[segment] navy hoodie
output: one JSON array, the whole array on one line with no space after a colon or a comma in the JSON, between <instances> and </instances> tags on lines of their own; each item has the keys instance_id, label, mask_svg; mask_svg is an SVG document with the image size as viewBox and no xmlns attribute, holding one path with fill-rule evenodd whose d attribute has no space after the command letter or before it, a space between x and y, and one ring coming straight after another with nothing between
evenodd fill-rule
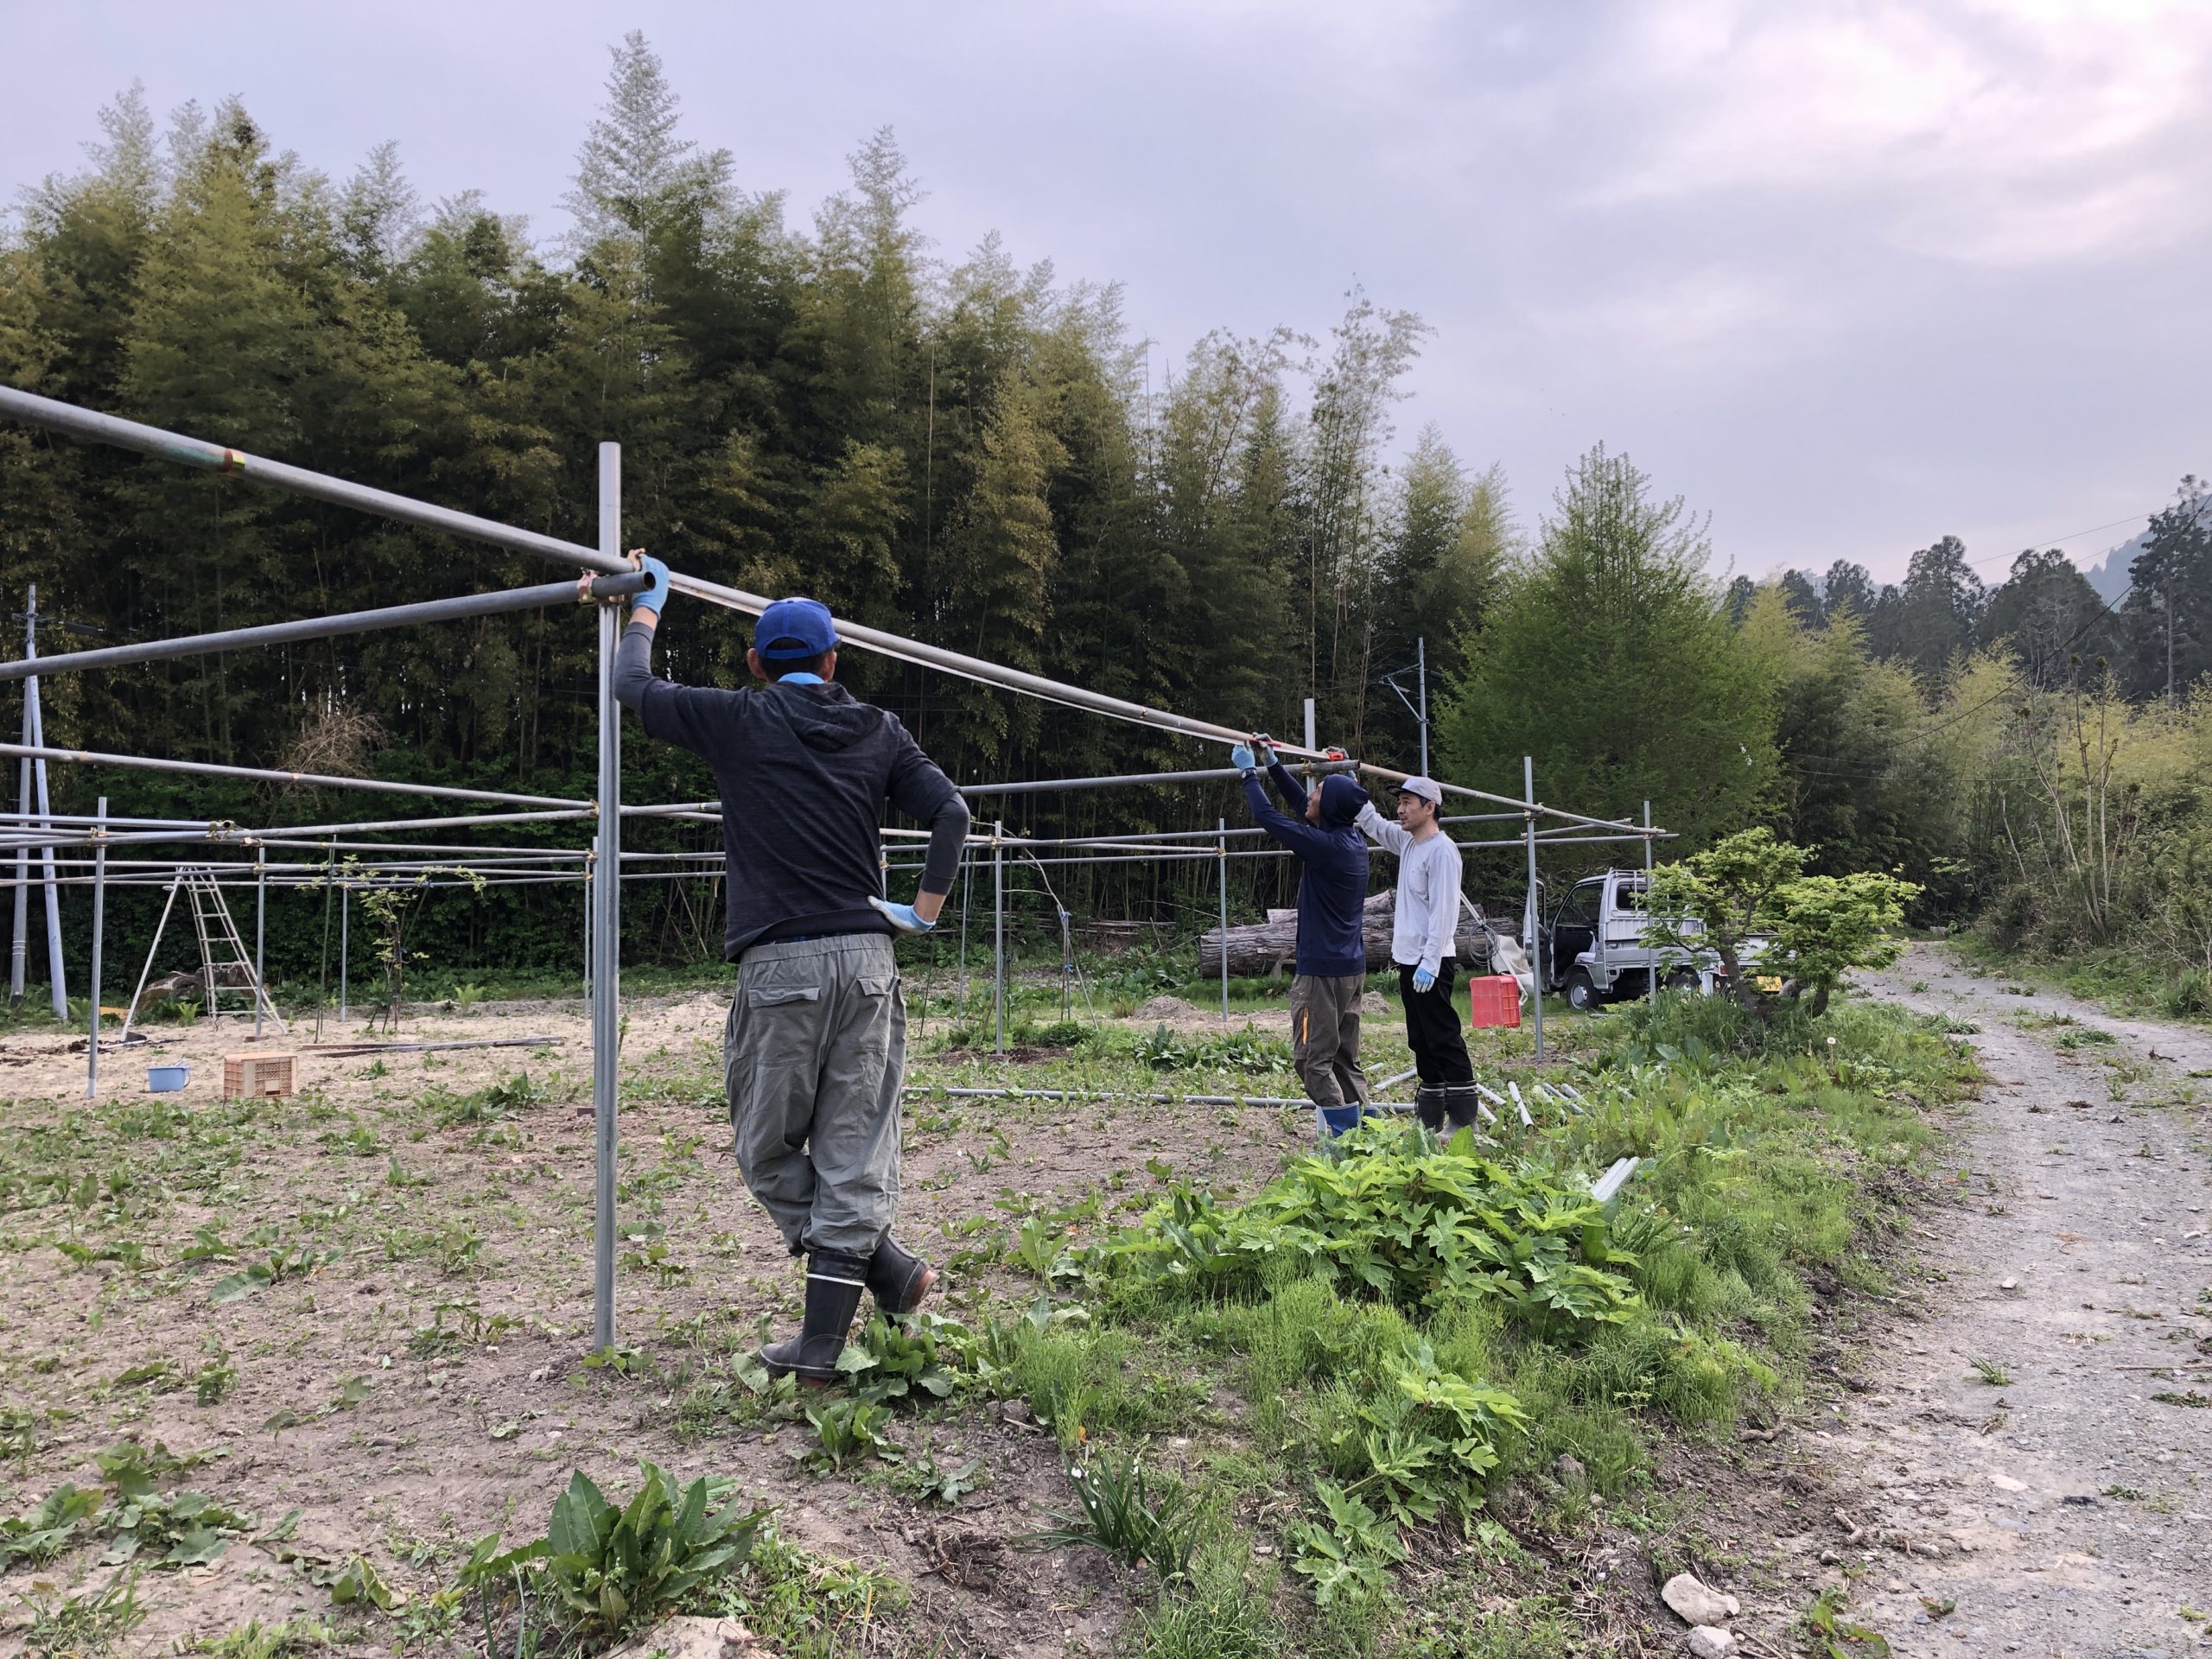
<instances>
[{"instance_id":1,"label":"navy hoodie","mask_svg":"<svg viewBox=\"0 0 2212 1659\"><path fill-rule=\"evenodd\" d=\"M1319 825L1306 822L1306 791L1288 769L1278 762L1268 768L1269 775L1291 811L1287 815L1272 805L1255 773L1247 773L1243 783L1255 821L1298 856L1301 873L1297 900L1296 971L1300 974L1331 977L1366 974L1368 960L1361 926L1369 876L1369 844L1353 821L1368 799L1366 791L1348 775L1332 774L1322 779Z\"/></svg>"},{"instance_id":2,"label":"navy hoodie","mask_svg":"<svg viewBox=\"0 0 2212 1659\"><path fill-rule=\"evenodd\" d=\"M728 880L726 958L736 962L750 946L792 938L893 931L867 900L883 893L879 827L886 802L935 830L921 886L927 891L947 892L969 818L961 796L893 715L857 700L838 683L779 683L742 691L676 684L650 673L652 631L633 622L620 643L615 673L617 698L639 714L648 735L688 749L707 760L721 791Z\"/></svg>"}]
</instances>

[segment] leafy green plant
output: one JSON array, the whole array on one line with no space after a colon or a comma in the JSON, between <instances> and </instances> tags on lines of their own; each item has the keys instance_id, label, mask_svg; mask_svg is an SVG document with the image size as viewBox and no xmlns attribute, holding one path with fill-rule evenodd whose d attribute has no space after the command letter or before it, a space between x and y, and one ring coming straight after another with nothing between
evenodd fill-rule
<instances>
[{"instance_id":1,"label":"leafy green plant","mask_svg":"<svg viewBox=\"0 0 2212 1659\"><path fill-rule=\"evenodd\" d=\"M79 1529L100 1513L105 1497L99 1488L83 1489L67 1483L58 1488L27 1515L0 1519L0 1567L20 1561L37 1565L51 1560L73 1541Z\"/></svg>"},{"instance_id":2,"label":"leafy green plant","mask_svg":"<svg viewBox=\"0 0 2212 1659\"><path fill-rule=\"evenodd\" d=\"M331 1644L335 1634L328 1622L304 1616L296 1619L264 1624L257 1618L217 1637L202 1637L194 1643L192 1650L214 1656L216 1659L289 1659Z\"/></svg>"},{"instance_id":3,"label":"leafy green plant","mask_svg":"<svg viewBox=\"0 0 2212 1659\"><path fill-rule=\"evenodd\" d=\"M1290 1048L1285 1040L1249 1030L1207 1036L1185 1036L1163 1023L1137 1039L1133 1053L1139 1063L1154 1070L1195 1070L1262 1074L1290 1070L1294 1060Z\"/></svg>"},{"instance_id":4,"label":"leafy green plant","mask_svg":"<svg viewBox=\"0 0 2212 1659\"><path fill-rule=\"evenodd\" d=\"M1628 1276L1636 1259L1611 1244L1607 1216L1597 1200L1535 1168L1510 1169L1478 1155L1466 1131L1442 1148L1409 1127L1363 1123L1339 1138L1332 1152L1300 1158L1249 1202L1234 1209L1219 1206L1211 1194L1178 1188L1139 1224L1093 1250L1087 1264L1106 1274L1131 1274L1153 1283L1256 1287L1263 1264L1274 1258L1300 1257L1320 1275L1407 1305L1433 1305L1452 1297L1496 1297L1543 1320L1611 1322L1626 1319L1638 1300Z\"/></svg>"},{"instance_id":5,"label":"leafy green plant","mask_svg":"<svg viewBox=\"0 0 2212 1659\"><path fill-rule=\"evenodd\" d=\"M943 1361L941 1348L955 1350L969 1340L967 1330L957 1321L925 1313L893 1319L878 1312L840 1357L837 1368L861 1398L874 1402L906 1398L918 1392L939 1400L950 1397L957 1386L957 1376Z\"/></svg>"},{"instance_id":6,"label":"leafy green plant","mask_svg":"<svg viewBox=\"0 0 2212 1659\"><path fill-rule=\"evenodd\" d=\"M210 1303L219 1306L257 1294L276 1285L302 1280L343 1256L343 1250L336 1248L320 1253L304 1246L273 1249L264 1259L250 1262L239 1271L218 1281L210 1289Z\"/></svg>"},{"instance_id":7,"label":"leafy green plant","mask_svg":"<svg viewBox=\"0 0 2212 1659\"><path fill-rule=\"evenodd\" d=\"M149 1492L125 1499L112 1514L113 1541L101 1558L102 1565L112 1565L143 1558L162 1568L208 1564L222 1557L231 1537L250 1532L254 1523L251 1516L228 1508L202 1494L188 1491L165 1496Z\"/></svg>"},{"instance_id":8,"label":"leafy green plant","mask_svg":"<svg viewBox=\"0 0 2212 1659\"><path fill-rule=\"evenodd\" d=\"M1806 1611L1802 1620L1827 1659L1886 1659L1891 1650L1886 1639L1872 1630L1840 1617L1847 1602L1843 1592L1835 1589L1824 1590Z\"/></svg>"},{"instance_id":9,"label":"leafy green plant","mask_svg":"<svg viewBox=\"0 0 2212 1659\"><path fill-rule=\"evenodd\" d=\"M805 1407L805 1416L815 1430L818 1445L806 1458L810 1467L834 1472L841 1471L849 1464L874 1456L896 1457L899 1450L887 1434L891 1415L887 1406L858 1396Z\"/></svg>"},{"instance_id":10,"label":"leafy green plant","mask_svg":"<svg viewBox=\"0 0 2212 1659\"><path fill-rule=\"evenodd\" d=\"M1833 991L1853 969L1885 967L1901 956L1903 911L1923 891L1918 885L1877 872L1831 876L1803 874L1810 851L1778 840L1769 830L1755 827L1725 837L1688 860L1660 866L1652 874L1643 943L1691 957L1710 951L1721 960L1730 995L1751 1008L1766 1006L1754 976L1779 976L1792 997L1808 993L1808 1010L1815 1017L1825 1013Z\"/></svg>"},{"instance_id":11,"label":"leafy green plant","mask_svg":"<svg viewBox=\"0 0 2212 1659\"><path fill-rule=\"evenodd\" d=\"M515 1115L550 1098L550 1091L532 1080L526 1071L498 1080L467 1095L457 1095L441 1085L435 1085L422 1096L419 1104L429 1111L439 1126L448 1128L491 1123Z\"/></svg>"},{"instance_id":12,"label":"leafy green plant","mask_svg":"<svg viewBox=\"0 0 2212 1659\"><path fill-rule=\"evenodd\" d=\"M641 1460L644 1481L626 1505L611 1504L580 1470L555 1504L547 1537L505 1557L487 1555L475 1566L479 1580L524 1563L533 1563L544 1589L585 1629L605 1633L647 1624L683 1605L687 1597L745 1563L766 1510L740 1514L730 1500L736 1483L705 1476L683 1487L658 1465Z\"/></svg>"},{"instance_id":13,"label":"leafy green plant","mask_svg":"<svg viewBox=\"0 0 2212 1659\"><path fill-rule=\"evenodd\" d=\"M1174 1476L1147 1472L1140 1453L1118 1456L1092 1449L1086 1440L1068 1471L1078 1502L1078 1514L1052 1517L1058 1524L1033 1535L1030 1541L1039 1548L1077 1543L1103 1548L1132 1566L1151 1565L1164 1581L1173 1582L1186 1576L1204 1510L1195 1493Z\"/></svg>"},{"instance_id":14,"label":"leafy green plant","mask_svg":"<svg viewBox=\"0 0 2212 1659\"><path fill-rule=\"evenodd\" d=\"M1292 1570L1308 1580L1319 1605L1327 1607L1344 1599L1376 1592L1385 1584L1389 1566L1405 1558L1405 1548L1389 1520L1332 1481L1319 1480L1314 1489L1328 1516L1328 1522L1304 1521L1293 1524L1287 1536L1296 1552Z\"/></svg>"},{"instance_id":15,"label":"leafy green plant","mask_svg":"<svg viewBox=\"0 0 2212 1659\"><path fill-rule=\"evenodd\" d=\"M1983 1383L1995 1387L2008 1387L2013 1380L2001 1363L1978 1357L1969 1357L1969 1363L1976 1377Z\"/></svg>"},{"instance_id":16,"label":"leafy green plant","mask_svg":"<svg viewBox=\"0 0 2212 1659\"><path fill-rule=\"evenodd\" d=\"M137 1573L127 1568L116 1573L96 1592L54 1599L49 1586L34 1586L34 1596L22 1601L32 1615L21 1633L25 1654L73 1659L109 1652L145 1619L147 1611L136 1597Z\"/></svg>"},{"instance_id":17,"label":"leafy green plant","mask_svg":"<svg viewBox=\"0 0 2212 1659\"><path fill-rule=\"evenodd\" d=\"M971 1458L954 1466L939 1463L932 1452L925 1448L900 1471L896 1482L900 1491L919 1500L955 1508L962 1497L976 1490L982 1483L980 1458Z\"/></svg>"},{"instance_id":18,"label":"leafy green plant","mask_svg":"<svg viewBox=\"0 0 2212 1659\"><path fill-rule=\"evenodd\" d=\"M218 1404L229 1391L238 1375L237 1368L230 1363L229 1351L218 1341L210 1338L207 1356L192 1378L196 1403L203 1407Z\"/></svg>"}]
</instances>

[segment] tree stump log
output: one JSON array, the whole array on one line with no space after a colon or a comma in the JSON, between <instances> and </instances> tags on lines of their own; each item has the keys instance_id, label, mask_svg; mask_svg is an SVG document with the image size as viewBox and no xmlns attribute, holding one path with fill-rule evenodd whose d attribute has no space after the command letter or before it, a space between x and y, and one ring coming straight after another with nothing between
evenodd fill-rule
<instances>
[{"instance_id":1,"label":"tree stump log","mask_svg":"<svg viewBox=\"0 0 2212 1659\"><path fill-rule=\"evenodd\" d=\"M1279 973L1293 965L1296 947L1295 911L1271 911L1268 921L1228 928L1229 970L1237 976L1259 976ZM1389 967L1395 890L1387 888L1365 899L1362 930L1370 973ZM1492 936L1478 907L1472 914L1463 909L1456 940L1457 957L1463 969L1472 972L1491 972ZM1201 977L1218 976L1222 963L1222 930L1216 926L1200 936L1198 968Z\"/></svg>"}]
</instances>

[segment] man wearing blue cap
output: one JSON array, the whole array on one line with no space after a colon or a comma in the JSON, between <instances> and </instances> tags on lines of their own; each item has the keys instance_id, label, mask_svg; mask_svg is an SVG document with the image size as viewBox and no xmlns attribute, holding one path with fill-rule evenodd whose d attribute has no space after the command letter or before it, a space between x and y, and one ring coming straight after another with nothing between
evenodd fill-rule
<instances>
[{"instance_id":1,"label":"man wearing blue cap","mask_svg":"<svg viewBox=\"0 0 2212 1659\"><path fill-rule=\"evenodd\" d=\"M616 696L638 714L648 735L690 749L709 761L721 794L727 873L726 957L740 966L724 1045L728 1096L740 1170L793 1254L808 1255L807 1293L800 1335L761 1351L769 1370L819 1385L831 1379L865 1287L893 1315L918 1307L937 1274L889 1236L897 1200L905 1017L892 935L933 927L957 868L970 817L960 794L893 715L857 700L835 680L839 641L830 610L810 598L779 599L761 613L747 664L763 687L741 691L676 684L651 674L652 640L669 591L666 564L648 556L640 564L655 580L636 597L615 663ZM924 870L912 906L888 903L882 892L879 828L887 803L931 830Z\"/></svg>"},{"instance_id":2,"label":"man wearing blue cap","mask_svg":"<svg viewBox=\"0 0 2212 1659\"><path fill-rule=\"evenodd\" d=\"M1366 986L1367 958L1362 925L1370 868L1367 843L1355 821L1369 798L1355 779L1340 773L1326 776L1309 792L1278 760L1263 736L1232 748L1231 763L1242 770L1248 805L1256 823L1298 858L1300 875L1291 1016L1295 1064L1308 1096L1325 1112L1367 1103L1368 1083L1358 1064L1360 1002ZM1291 811L1287 816L1270 804L1258 776L1262 765Z\"/></svg>"}]
</instances>

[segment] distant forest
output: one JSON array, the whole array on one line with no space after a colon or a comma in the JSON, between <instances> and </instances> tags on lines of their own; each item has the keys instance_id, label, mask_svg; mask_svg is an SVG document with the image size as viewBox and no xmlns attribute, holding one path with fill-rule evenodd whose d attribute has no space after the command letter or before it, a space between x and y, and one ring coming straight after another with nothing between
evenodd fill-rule
<instances>
[{"instance_id":1,"label":"distant forest","mask_svg":"<svg viewBox=\"0 0 2212 1659\"><path fill-rule=\"evenodd\" d=\"M1448 779L1516 793L1528 753L1543 798L1592 812L1652 811L1691 845L1756 820L1819 847L1822 868L1893 868L1927 886L1923 920L2001 913L2018 942L2148 938L2183 859L2212 859L2204 819L2212 617L2212 510L2194 478L2154 519L2127 598L2108 607L2056 551L2024 550L1991 588L1948 536L1913 554L1904 582L1878 587L1859 565L1716 582L1700 521L1620 455L1593 447L1525 530L1499 470L1463 459L1432 426L1400 437L1402 385L1427 328L1354 290L1330 336L1211 334L1155 381L1114 289L1014 265L995 238L957 258L935 257L915 219L922 194L887 130L851 156L851 186L798 225L785 198L685 139L664 66L639 35L622 43L574 174L573 231L547 244L474 192L426 205L387 145L340 183L283 150L234 102L156 124L135 89L104 111L88 169L29 188L0 245L0 381L554 533L594 540L594 446L624 445L625 537L700 575L768 593L811 592L845 617L1237 727L1291 731L1312 696L1325 741L1408 768L1420 753L1408 670L1426 642L1436 770ZM589 794L593 639L579 613L566 611L48 680L49 741L181 757ZM0 425L0 590L117 640L154 638L550 579L543 564L33 431ZM1203 747L853 654L842 677L899 714L961 781L1217 765ZM445 906L426 947L459 961L565 962L575 953L574 898L506 893ZM60 804L310 823L334 803L60 769ZM1026 801L1011 816L1041 831L1183 827L1243 812L1228 791L1149 791ZM748 631L729 613L677 602L662 632L665 672L737 684ZM1079 910L1183 918L1213 872L1151 866L1069 883ZM631 906L632 954L671 959L713 949L699 897L665 893ZM694 798L711 785L686 759L633 739L625 758L630 798ZM2175 974L2212 968L2211 926L2159 945ZM1240 868L1238 903L1278 902L1282 871ZM1560 876L1607 858L1594 847L1554 853ZM1503 859L1475 864L1477 885L1510 891Z\"/></svg>"}]
</instances>

